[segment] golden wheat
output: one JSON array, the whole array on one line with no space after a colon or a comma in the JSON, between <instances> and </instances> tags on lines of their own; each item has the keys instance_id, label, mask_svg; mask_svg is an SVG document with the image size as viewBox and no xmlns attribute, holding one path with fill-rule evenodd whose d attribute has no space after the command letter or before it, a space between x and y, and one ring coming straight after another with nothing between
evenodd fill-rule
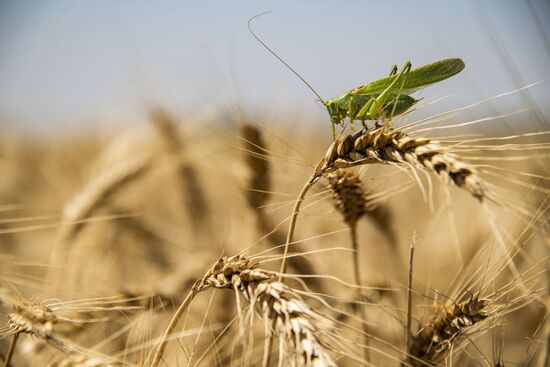
<instances>
[{"instance_id":1,"label":"golden wheat","mask_svg":"<svg viewBox=\"0 0 550 367\"><path fill-rule=\"evenodd\" d=\"M481 201L485 196L485 191L480 178L475 168L463 161L458 157L452 154L435 140L410 137L405 133L388 125L382 127L359 131L354 134L345 134L332 143L324 157L318 165L313 177L319 177L340 168L347 168L365 164L380 163L398 163L408 165L414 169L425 169L435 174L446 183L451 183L469 192Z\"/></svg>"}]
</instances>

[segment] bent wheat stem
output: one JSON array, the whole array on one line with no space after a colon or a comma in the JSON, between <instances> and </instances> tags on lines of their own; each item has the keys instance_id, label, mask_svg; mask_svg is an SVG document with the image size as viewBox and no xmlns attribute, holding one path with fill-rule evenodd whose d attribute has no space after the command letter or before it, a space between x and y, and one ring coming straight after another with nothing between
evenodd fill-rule
<instances>
[{"instance_id":1,"label":"bent wheat stem","mask_svg":"<svg viewBox=\"0 0 550 367\"><path fill-rule=\"evenodd\" d=\"M360 316L362 320L362 326L364 334L364 340L365 348L364 352L365 358L366 363L369 364L370 360L369 353L369 328L367 322L367 316L364 307L363 303L364 299L363 295L361 291L362 284L359 263L358 245L357 238L357 230L356 225L352 225L354 226L350 226L350 232L353 251L354 273L355 282L358 287L357 294L357 299L359 302L358 307Z\"/></svg>"},{"instance_id":2,"label":"bent wheat stem","mask_svg":"<svg viewBox=\"0 0 550 367\"><path fill-rule=\"evenodd\" d=\"M290 220L289 228L285 245L281 264L279 277L278 280L280 281L282 280L282 276L286 271L287 260L289 245L293 241L294 233L296 225L297 217L300 210L301 205L306 195L309 190L318 179L320 177L314 173L311 176L303 187L296 200Z\"/></svg>"},{"instance_id":3,"label":"bent wheat stem","mask_svg":"<svg viewBox=\"0 0 550 367\"><path fill-rule=\"evenodd\" d=\"M19 335L19 332L18 332L14 334L11 342L9 348L6 358L4 362L3 367L9 367L11 359L15 350L15 346L16 346Z\"/></svg>"},{"instance_id":4,"label":"bent wheat stem","mask_svg":"<svg viewBox=\"0 0 550 367\"><path fill-rule=\"evenodd\" d=\"M413 278L413 272L414 252L416 241L416 231L412 238L409 250L409 267L408 278L407 301L407 313L406 336L406 347L408 351L410 346L410 338L412 334L412 304L413 292L412 288Z\"/></svg>"},{"instance_id":5,"label":"bent wheat stem","mask_svg":"<svg viewBox=\"0 0 550 367\"><path fill-rule=\"evenodd\" d=\"M189 293L178 309L175 313L163 335L161 340L155 352L151 367L155 367L159 365L161 361L168 342L168 337L173 332L179 321L196 294L196 292L193 288ZM150 358L148 356L147 360Z\"/></svg>"},{"instance_id":6,"label":"bent wheat stem","mask_svg":"<svg viewBox=\"0 0 550 367\"><path fill-rule=\"evenodd\" d=\"M278 281L282 282L282 275L286 272L288 251L290 243L293 241L297 218L301 205L307 193L319 177L314 173L308 180L297 197L290 220L289 228L283 254ZM264 352L264 356L262 362L262 366L267 367L270 363L271 350L273 343L273 335L271 332L268 336L265 344L266 348Z\"/></svg>"}]
</instances>

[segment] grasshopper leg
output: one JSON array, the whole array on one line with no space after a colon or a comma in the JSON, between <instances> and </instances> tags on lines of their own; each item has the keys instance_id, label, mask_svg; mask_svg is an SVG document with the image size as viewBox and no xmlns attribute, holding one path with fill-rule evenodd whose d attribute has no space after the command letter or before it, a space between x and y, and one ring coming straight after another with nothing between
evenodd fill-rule
<instances>
[{"instance_id":1,"label":"grasshopper leg","mask_svg":"<svg viewBox=\"0 0 550 367\"><path fill-rule=\"evenodd\" d=\"M411 62L407 61L398 75L397 74L397 66L393 66L390 72L390 76L397 76L386 89L375 98L371 98L367 103L365 103L355 117L363 122L366 120L378 120L391 97L394 95L395 89L399 86L396 102L395 102L390 116L393 117L397 103L405 82L408 76L412 66ZM376 123L376 127L380 124Z\"/></svg>"},{"instance_id":2,"label":"grasshopper leg","mask_svg":"<svg viewBox=\"0 0 550 367\"><path fill-rule=\"evenodd\" d=\"M394 100L395 101L390 115L390 122L391 120L395 114L398 102L403 90L403 86L404 86L407 79L408 78L411 67L411 63L412 62L408 61L403 68L404 74L403 79L399 87L399 89Z\"/></svg>"},{"instance_id":3,"label":"grasshopper leg","mask_svg":"<svg viewBox=\"0 0 550 367\"><path fill-rule=\"evenodd\" d=\"M401 90L404 83L407 77L412 65L410 61L407 61L401 71L388 87L377 97L371 105L368 110L368 115L370 115L371 119L376 119L381 113L386 104L392 95L398 84Z\"/></svg>"},{"instance_id":4,"label":"grasshopper leg","mask_svg":"<svg viewBox=\"0 0 550 367\"><path fill-rule=\"evenodd\" d=\"M386 103L392 95L395 89L399 82L401 82L400 86L402 87L403 83L411 68L411 64L409 60L404 66L402 70L387 88L375 98L371 98L360 110L355 117L360 120L376 120L380 115ZM393 73L396 68L397 67L393 67L390 73Z\"/></svg>"},{"instance_id":5,"label":"grasshopper leg","mask_svg":"<svg viewBox=\"0 0 550 367\"><path fill-rule=\"evenodd\" d=\"M364 121L372 119L369 113L369 111L371 107L375 101L374 97L368 100L359 111L356 115L355 118L359 120L364 124Z\"/></svg>"},{"instance_id":6,"label":"grasshopper leg","mask_svg":"<svg viewBox=\"0 0 550 367\"><path fill-rule=\"evenodd\" d=\"M354 100L355 96L351 96L349 100L348 107L348 117L349 115L351 121L359 120L364 128L367 129L365 122L367 120L366 116L366 112L367 112L370 105L373 101L373 98L370 98L364 106L357 112L355 110Z\"/></svg>"},{"instance_id":7,"label":"grasshopper leg","mask_svg":"<svg viewBox=\"0 0 550 367\"><path fill-rule=\"evenodd\" d=\"M392 76L397 75L398 67L395 63L390 70L389 76ZM375 125L377 128L381 126L381 123L380 125L378 119L375 123ZM393 110L392 112L392 117L393 115Z\"/></svg>"}]
</instances>

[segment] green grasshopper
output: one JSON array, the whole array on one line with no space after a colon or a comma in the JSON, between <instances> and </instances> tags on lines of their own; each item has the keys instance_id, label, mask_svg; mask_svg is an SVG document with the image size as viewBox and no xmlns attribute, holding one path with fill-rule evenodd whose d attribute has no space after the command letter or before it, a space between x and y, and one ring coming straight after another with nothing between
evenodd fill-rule
<instances>
[{"instance_id":1,"label":"green grasshopper","mask_svg":"<svg viewBox=\"0 0 550 367\"><path fill-rule=\"evenodd\" d=\"M317 96L319 100L327 109L331 120L333 137L335 140L336 134L335 126L342 123L348 117L353 121L360 121L364 124L366 120L377 121L385 119L390 121L392 117L403 114L419 101L408 95L424 87L449 78L457 74L464 69L465 65L461 59L457 58L445 59L411 70L412 65L410 61L406 62L399 74L397 74L398 69L396 65L393 66L388 76L359 87L355 88L340 96L329 100L324 100L307 81L288 64L265 44L253 31L250 24L256 18L267 13L262 13L249 19L248 28L253 37L266 49L288 68Z\"/></svg>"},{"instance_id":2,"label":"green grasshopper","mask_svg":"<svg viewBox=\"0 0 550 367\"><path fill-rule=\"evenodd\" d=\"M401 72L397 75L397 68L395 64L388 76L356 88L338 97L326 101L321 100L326 107L330 117L333 129L333 135L335 135L334 126L348 117L353 121L358 120L363 123L367 120L378 120L403 114L419 101L408 95L419 89L454 76L464 69L465 65L460 58L451 58L442 60L411 70L411 62L409 61L404 65Z\"/></svg>"}]
</instances>

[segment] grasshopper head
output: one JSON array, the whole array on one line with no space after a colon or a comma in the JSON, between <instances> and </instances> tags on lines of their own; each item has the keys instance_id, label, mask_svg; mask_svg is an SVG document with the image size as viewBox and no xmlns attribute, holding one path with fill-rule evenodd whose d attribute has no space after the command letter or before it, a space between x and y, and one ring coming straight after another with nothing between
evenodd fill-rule
<instances>
[{"instance_id":1,"label":"grasshopper head","mask_svg":"<svg viewBox=\"0 0 550 367\"><path fill-rule=\"evenodd\" d=\"M340 123L345 119L347 111L341 107L338 100L334 99L332 100L328 100L323 102L329 114L331 121L333 124Z\"/></svg>"}]
</instances>

